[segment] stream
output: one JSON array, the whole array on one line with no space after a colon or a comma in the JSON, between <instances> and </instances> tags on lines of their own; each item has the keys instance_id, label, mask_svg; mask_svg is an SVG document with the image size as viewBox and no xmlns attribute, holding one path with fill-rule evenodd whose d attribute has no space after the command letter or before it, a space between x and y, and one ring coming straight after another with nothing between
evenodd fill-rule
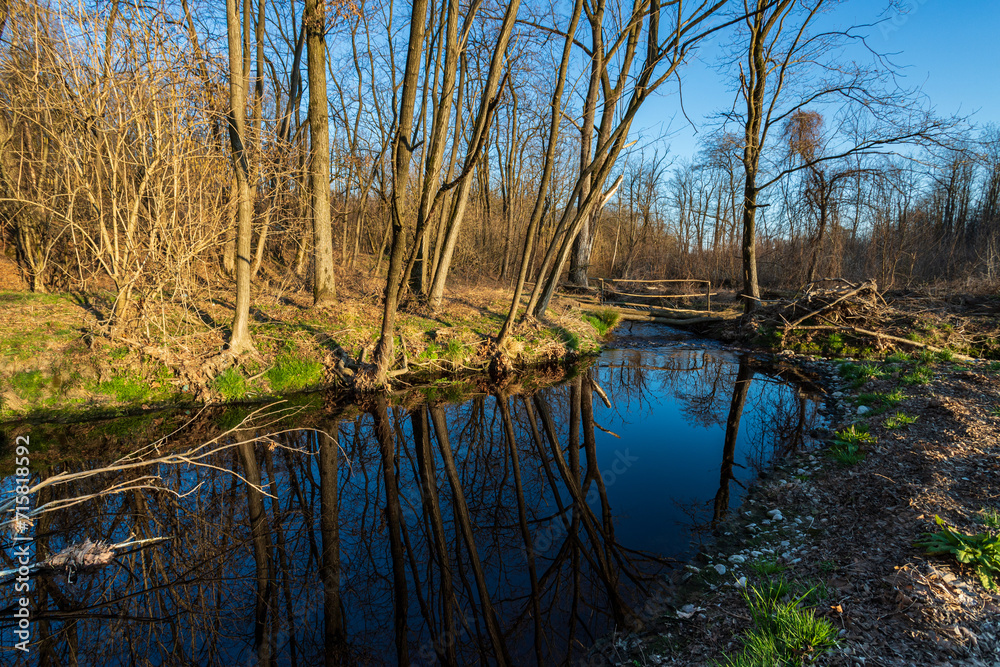
<instances>
[{"instance_id":1,"label":"stream","mask_svg":"<svg viewBox=\"0 0 1000 667\"><path fill-rule=\"evenodd\" d=\"M500 395L467 390L458 402L449 383L350 406L316 393L270 408L248 406L154 413L103 422L1 425L0 446L4 463L0 502L16 498L15 449L26 437L32 470L43 479L62 476L29 498L35 516L15 539L5 525L0 555L0 664L46 665L570 664L584 657L589 646L605 632L642 623L643 605L665 573L682 566L711 536L712 526L739 504L752 480L787 454L810 445L809 433L820 423L818 399L746 355L667 327L626 323L602 354L548 387L515 386ZM26 593L16 587L17 555L28 544L33 564ZM16 650L19 611L27 595L29 651Z\"/></svg>"}]
</instances>

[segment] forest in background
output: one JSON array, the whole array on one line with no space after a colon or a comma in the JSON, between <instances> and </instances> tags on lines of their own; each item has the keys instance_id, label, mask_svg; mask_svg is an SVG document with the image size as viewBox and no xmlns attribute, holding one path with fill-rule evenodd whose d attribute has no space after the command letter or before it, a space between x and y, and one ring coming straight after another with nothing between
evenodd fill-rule
<instances>
[{"instance_id":1,"label":"forest in background","mask_svg":"<svg viewBox=\"0 0 1000 667\"><path fill-rule=\"evenodd\" d=\"M690 278L738 288L751 316L762 288L796 287L821 277L878 280L883 289L944 279L994 279L1000 259L1000 129L937 116L918 90L900 88L892 61L869 48L864 27L830 27L838 2L813 0L683 3L640 0L631 3L450 0L412 2L238 2L72 3L7 1L0 8L0 214L3 243L33 291L109 291L115 304L105 316L109 336L132 331L157 303L183 307L218 298L235 304L229 354L254 350L245 322L254 294L275 285L311 288L316 306L337 306L336 278L359 272L384 279L382 330L372 375L380 384L393 361L396 311L407 299L435 311L451 278L496 281L512 287L514 306L527 296L525 315L542 316L560 280L584 286L593 277ZM632 126L640 107L680 108L675 86L684 80L684 65L709 36L719 42L718 66L731 74L733 98L720 101L697 156L678 159ZM498 336L498 348L520 311L513 306Z\"/></svg>"}]
</instances>

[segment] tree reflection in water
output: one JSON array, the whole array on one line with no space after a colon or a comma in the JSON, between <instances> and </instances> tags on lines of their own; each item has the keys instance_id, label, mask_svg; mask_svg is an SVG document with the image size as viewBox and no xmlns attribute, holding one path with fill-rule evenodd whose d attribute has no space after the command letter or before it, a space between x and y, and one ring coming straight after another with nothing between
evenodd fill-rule
<instances>
[{"instance_id":1,"label":"tree reflection in water","mask_svg":"<svg viewBox=\"0 0 1000 667\"><path fill-rule=\"evenodd\" d=\"M669 477L697 451L702 470L679 473L713 480L698 491L696 520L715 521L731 506L730 482L800 443L815 410L794 388L754 372L749 363L717 352L685 351L664 355L630 352L609 356L563 385L524 394L477 395L459 405L407 398L404 405L375 397L363 408L339 408L302 415L295 429L279 432L245 422L204 466L158 465L159 485L130 484L151 471L127 469L43 489L35 503L81 496L118 485L125 490L40 516L33 527L38 562L85 537L110 543L165 535L171 540L120 554L111 565L68 577L52 570L35 574L32 595L32 652L26 657L5 646L4 664L290 664L565 664L579 657L602 632L643 622L642 603L680 550L664 550L634 536L637 524L649 535L691 533L660 516L677 498ZM708 434L708 441L689 442L661 432L653 441L641 428L664 412L667 403L688 424ZM161 445L180 452L225 430L210 416ZM65 428L67 442L105 438L107 452L122 444L92 424ZM0 584L0 602L6 610L3 630L9 638L16 601L12 583ZM99 452L87 460L52 465L46 475L107 465ZM594 384L606 390L613 407L594 402ZM15 566L8 547L3 568ZM8 443L21 432L5 433Z\"/></svg>"}]
</instances>

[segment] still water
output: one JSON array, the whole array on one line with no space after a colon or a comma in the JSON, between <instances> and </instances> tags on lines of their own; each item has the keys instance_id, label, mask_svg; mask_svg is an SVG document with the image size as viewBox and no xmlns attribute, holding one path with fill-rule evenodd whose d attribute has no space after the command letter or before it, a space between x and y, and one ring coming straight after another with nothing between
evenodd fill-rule
<instances>
[{"instance_id":1,"label":"still water","mask_svg":"<svg viewBox=\"0 0 1000 667\"><path fill-rule=\"evenodd\" d=\"M806 444L819 406L802 388L785 382L747 357L661 327L637 325L621 333L597 360L548 387L467 394L456 403L449 387L436 387L348 407L310 396L303 408L233 409L63 426L18 424L0 435L4 460L12 459L17 436L30 436L33 468L51 483L32 496L33 522L26 530L34 563L49 563L30 575L28 653L15 649L19 598L12 573L0 574L0 664L162 665L469 664L573 664L602 633L642 622L642 604L662 579L692 554L713 523L738 504L746 486L775 460ZM51 567L53 555L87 540L117 546L113 557L102 548L92 548L68 566ZM1 570L17 568L16 549L24 547L4 529ZM15 496L13 476L0 485L0 503Z\"/></svg>"}]
</instances>

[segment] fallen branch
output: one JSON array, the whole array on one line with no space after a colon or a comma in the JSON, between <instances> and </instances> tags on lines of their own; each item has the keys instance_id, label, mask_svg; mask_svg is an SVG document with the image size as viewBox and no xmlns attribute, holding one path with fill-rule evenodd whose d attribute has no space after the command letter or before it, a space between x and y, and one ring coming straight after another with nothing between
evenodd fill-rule
<instances>
[{"instance_id":1,"label":"fallen branch","mask_svg":"<svg viewBox=\"0 0 1000 667\"><path fill-rule=\"evenodd\" d=\"M590 383L593 389L599 396L602 400L606 407L610 409L612 405L608 397L604 391L593 378L590 378Z\"/></svg>"},{"instance_id":2,"label":"fallen branch","mask_svg":"<svg viewBox=\"0 0 1000 667\"><path fill-rule=\"evenodd\" d=\"M87 538L83 542L68 546L44 561L32 564L29 568L29 574L50 570L63 570L73 572L105 566L110 563L119 552L127 547L135 547L153 544L171 539L167 537L154 537L144 539L132 540L110 545L100 541L92 542ZM21 573L19 567L0 571L0 584L5 583L13 579Z\"/></svg>"},{"instance_id":3,"label":"fallen branch","mask_svg":"<svg viewBox=\"0 0 1000 667\"><path fill-rule=\"evenodd\" d=\"M932 352L950 352L957 359L964 361L972 361L976 358L953 352L933 345L874 331L869 330L858 327L846 325L817 325L811 326L795 327L799 330L827 330L846 331L883 339L897 343L911 346L926 349Z\"/></svg>"}]
</instances>

